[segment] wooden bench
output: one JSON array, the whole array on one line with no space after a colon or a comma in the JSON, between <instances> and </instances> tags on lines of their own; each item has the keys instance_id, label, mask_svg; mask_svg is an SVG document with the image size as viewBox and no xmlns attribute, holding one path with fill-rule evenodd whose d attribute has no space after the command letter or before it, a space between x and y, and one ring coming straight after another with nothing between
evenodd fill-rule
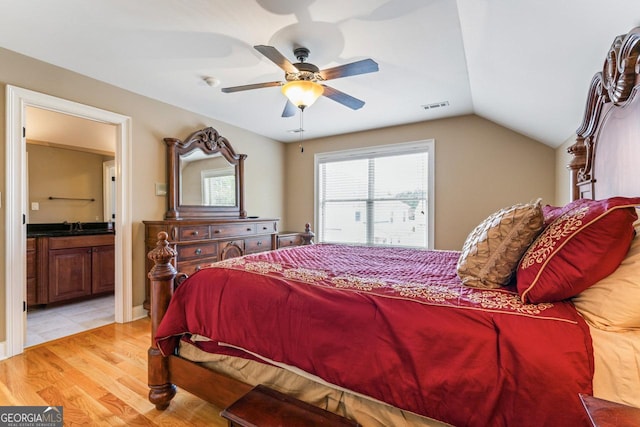
<instances>
[{"instance_id":1,"label":"wooden bench","mask_svg":"<svg viewBox=\"0 0 640 427\"><path fill-rule=\"evenodd\" d=\"M314 427L318 426L347 427L357 427L358 423L286 395L262 385L258 385L242 397L221 412L221 416L229 421L229 427Z\"/></svg>"}]
</instances>

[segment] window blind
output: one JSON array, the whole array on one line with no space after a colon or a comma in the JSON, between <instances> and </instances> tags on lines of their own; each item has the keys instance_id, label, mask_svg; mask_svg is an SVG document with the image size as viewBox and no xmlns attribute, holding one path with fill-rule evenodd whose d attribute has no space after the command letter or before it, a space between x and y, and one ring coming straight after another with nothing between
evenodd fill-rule
<instances>
[{"instance_id":1,"label":"window blind","mask_svg":"<svg viewBox=\"0 0 640 427\"><path fill-rule=\"evenodd\" d=\"M318 240L323 242L413 247L427 248L429 244L429 195L430 181L429 164L430 146L426 144L412 144L407 146L396 146L392 149L364 149L322 156L317 159L317 174Z\"/></svg>"}]
</instances>

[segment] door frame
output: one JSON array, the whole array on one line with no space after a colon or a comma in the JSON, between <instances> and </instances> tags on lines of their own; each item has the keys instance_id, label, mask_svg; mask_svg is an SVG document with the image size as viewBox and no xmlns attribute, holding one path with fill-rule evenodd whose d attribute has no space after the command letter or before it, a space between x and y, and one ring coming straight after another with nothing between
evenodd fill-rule
<instances>
[{"instance_id":1,"label":"door frame","mask_svg":"<svg viewBox=\"0 0 640 427\"><path fill-rule=\"evenodd\" d=\"M119 323L130 322L133 316L132 297L132 223L131 219L132 167L131 118L123 115L11 85L6 85L6 121L5 170L6 197L5 216L5 276L6 326L5 357L9 357L23 353L26 327L26 227L23 220L27 212L26 139L23 132L26 125L26 107L36 107L95 121L116 125L116 178L115 265L115 321Z\"/></svg>"},{"instance_id":2,"label":"door frame","mask_svg":"<svg viewBox=\"0 0 640 427\"><path fill-rule=\"evenodd\" d=\"M112 179L117 183L115 173L115 160L110 160L103 163L103 222L113 222L114 218L111 214L115 214L114 208L115 200L115 193L111 184Z\"/></svg>"}]
</instances>

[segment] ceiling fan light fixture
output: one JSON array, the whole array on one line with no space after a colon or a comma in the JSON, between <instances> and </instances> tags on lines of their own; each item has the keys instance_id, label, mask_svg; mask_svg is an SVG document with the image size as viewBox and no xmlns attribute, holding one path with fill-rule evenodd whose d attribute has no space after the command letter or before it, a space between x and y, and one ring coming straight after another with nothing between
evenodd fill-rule
<instances>
[{"instance_id":1,"label":"ceiling fan light fixture","mask_svg":"<svg viewBox=\"0 0 640 427\"><path fill-rule=\"evenodd\" d=\"M305 80L297 80L295 81L291 81L282 86L282 92L289 100L292 103L298 108L303 109L313 104L324 92L324 87L317 82Z\"/></svg>"}]
</instances>

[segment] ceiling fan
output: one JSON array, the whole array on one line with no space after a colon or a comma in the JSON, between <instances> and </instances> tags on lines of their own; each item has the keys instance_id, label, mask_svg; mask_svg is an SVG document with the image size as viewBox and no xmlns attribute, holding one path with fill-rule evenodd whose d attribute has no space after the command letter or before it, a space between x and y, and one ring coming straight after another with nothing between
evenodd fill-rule
<instances>
[{"instance_id":1,"label":"ceiling fan","mask_svg":"<svg viewBox=\"0 0 640 427\"><path fill-rule=\"evenodd\" d=\"M293 64L274 47L265 45L258 45L253 47L285 71L285 82L277 81L222 88L221 92L228 93L267 87L282 86L285 93L289 99L289 95L285 92L292 82L307 82L311 89L318 92L310 103L305 105L303 100L295 103L288 99L281 117L290 117L294 115L297 108L304 109L314 101L318 96L322 95L354 110L361 108L365 102L338 90L323 84L321 82L333 79L379 71L378 64L370 58L342 65L327 69L321 70L314 64L306 62L310 52L307 48L301 47L294 49L293 53L299 62Z\"/></svg>"}]
</instances>

